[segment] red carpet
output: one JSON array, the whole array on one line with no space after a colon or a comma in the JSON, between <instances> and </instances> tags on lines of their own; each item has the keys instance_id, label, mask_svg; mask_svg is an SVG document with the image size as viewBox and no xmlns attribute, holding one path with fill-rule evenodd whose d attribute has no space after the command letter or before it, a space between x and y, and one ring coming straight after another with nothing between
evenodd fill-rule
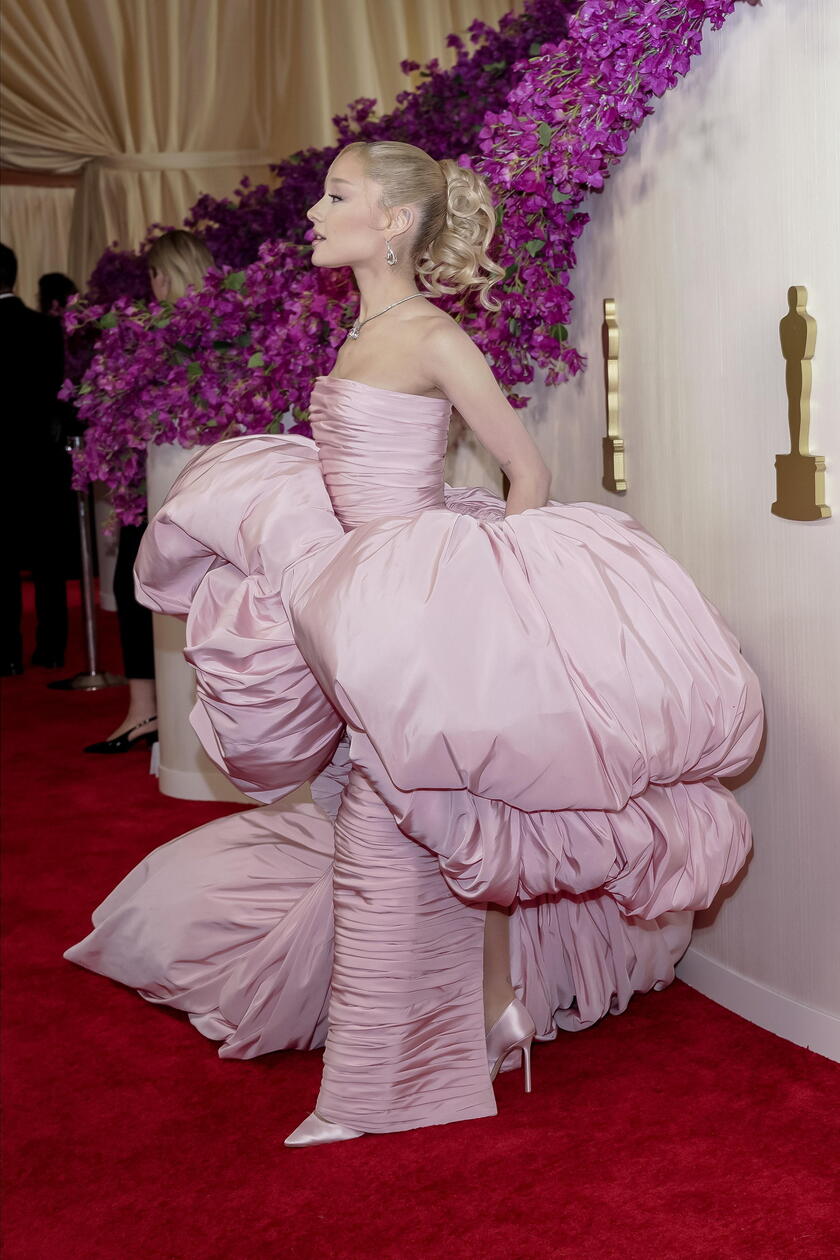
<instances>
[{"instance_id":1,"label":"red carpet","mask_svg":"<svg viewBox=\"0 0 840 1260\"><path fill-rule=\"evenodd\" d=\"M63 962L61 952L87 932L90 910L149 848L234 807L172 801L159 795L144 752L111 759L84 757L79 749L114 725L126 700L122 689L90 694L49 692L44 670L4 681L5 1260L262 1260L331 1257L371 1260L568 1257L572 1260L724 1260L732 1257L817 1260L840 1255L840 1202L836 1182L840 1131L840 1067L754 1028L681 985L636 1000L627 1014L534 1051L535 1093L525 1097L518 1073L500 1078L498 1118L305 1150L285 1150L281 1140L313 1106L321 1056L288 1052L245 1063L219 1061L213 1047L180 1018L149 1006L132 993ZM102 616L106 665L117 668L113 616ZM82 667L77 654L65 673Z\"/></svg>"}]
</instances>

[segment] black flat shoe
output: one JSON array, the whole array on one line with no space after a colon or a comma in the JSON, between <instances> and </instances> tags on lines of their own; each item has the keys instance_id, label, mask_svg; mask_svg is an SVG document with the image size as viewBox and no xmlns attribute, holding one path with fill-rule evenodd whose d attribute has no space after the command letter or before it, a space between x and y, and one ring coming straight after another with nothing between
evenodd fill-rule
<instances>
[{"instance_id":1,"label":"black flat shoe","mask_svg":"<svg viewBox=\"0 0 840 1260\"><path fill-rule=\"evenodd\" d=\"M125 753L140 745L150 748L158 739L157 727L131 739L132 733L156 720L156 715L144 720L120 735L110 739L94 743L84 748L84 753L101 754L118 754Z\"/></svg>"}]
</instances>

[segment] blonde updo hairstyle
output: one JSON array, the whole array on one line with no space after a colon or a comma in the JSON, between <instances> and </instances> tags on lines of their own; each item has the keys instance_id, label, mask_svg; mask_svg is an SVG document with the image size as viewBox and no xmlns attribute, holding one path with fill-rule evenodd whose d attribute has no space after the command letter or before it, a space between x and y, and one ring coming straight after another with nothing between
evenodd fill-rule
<instances>
[{"instance_id":1,"label":"blonde updo hairstyle","mask_svg":"<svg viewBox=\"0 0 840 1260\"><path fill-rule=\"evenodd\" d=\"M487 254L496 226L495 211L486 182L481 176L449 159L437 161L419 147L397 141L378 141L373 143L354 142L341 152L355 152L362 160L367 176L382 187L381 207L386 210L403 205L417 206L418 223L411 241L411 260L423 287L433 295L450 294L472 290L477 291L482 305L491 310L499 310L500 303L489 296L490 289L505 273Z\"/></svg>"},{"instance_id":2,"label":"blonde updo hairstyle","mask_svg":"<svg viewBox=\"0 0 840 1260\"><path fill-rule=\"evenodd\" d=\"M174 303L184 296L188 288L201 289L206 272L215 264L208 248L195 236L186 230L176 229L164 233L155 240L148 253L146 259L149 269L168 278L170 286L167 300Z\"/></svg>"}]
</instances>

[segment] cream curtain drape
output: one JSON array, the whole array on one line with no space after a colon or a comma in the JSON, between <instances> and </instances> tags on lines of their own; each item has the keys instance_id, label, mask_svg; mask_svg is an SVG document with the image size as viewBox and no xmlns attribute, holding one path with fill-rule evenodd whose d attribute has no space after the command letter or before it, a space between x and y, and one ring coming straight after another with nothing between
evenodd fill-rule
<instances>
[{"instance_id":1,"label":"cream curtain drape","mask_svg":"<svg viewBox=\"0 0 840 1260\"><path fill-rule=\"evenodd\" d=\"M37 281L46 272L67 272L70 228L75 192L74 188L4 185L0 189L0 240L14 250L18 258L18 277L16 291L26 304L37 307Z\"/></svg>"},{"instance_id":2,"label":"cream curtain drape","mask_svg":"<svg viewBox=\"0 0 840 1260\"><path fill-rule=\"evenodd\" d=\"M331 117L357 96L373 96L387 109L407 82L398 69L402 58L452 60L444 42L449 31L464 30L475 17L494 23L512 5L509 0L5 0L2 88L2 165L17 169L82 173L73 211L67 268L80 285L109 241L135 248L151 223L177 224L202 192L224 197L245 173L257 182L268 179L266 165L305 145L325 145L332 137Z\"/></svg>"},{"instance_id":3,"label":"cream curtain drape","mask_svg":"<svg viewBox=\"0 0 840 1260\"><path fill-rule=\"evenodd\" d=\"M270 155L267 29L273 5L229 0L14 0L6 5L2 162L15 168L82 172L71 229L69 270L83 280L110 239L135 248L151 222L177 223L203 189L219 195L230 192L243 172L262 179ZM173 165L162 168L159 154L179 154Z\"/></svg>"}]
</instances>

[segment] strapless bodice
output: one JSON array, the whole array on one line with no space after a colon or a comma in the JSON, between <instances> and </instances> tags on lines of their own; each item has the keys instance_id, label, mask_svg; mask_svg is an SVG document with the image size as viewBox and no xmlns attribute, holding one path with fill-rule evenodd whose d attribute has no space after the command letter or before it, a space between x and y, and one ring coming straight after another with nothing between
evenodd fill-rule
<instances>
[{"instance_id":1,"label":"strapless bodice","mask_svg":"<svg viewBox=\"0 0 840 1260\"><path fill-rule=\"evenodd\" d=\"M310 420L325 483L336 515L346 530L385 516L414 514L444 506L444 465L451 405L447 400L395 392L347 379L320 376L316 381L310 404Z\"/></svg>"}]
</instances>

